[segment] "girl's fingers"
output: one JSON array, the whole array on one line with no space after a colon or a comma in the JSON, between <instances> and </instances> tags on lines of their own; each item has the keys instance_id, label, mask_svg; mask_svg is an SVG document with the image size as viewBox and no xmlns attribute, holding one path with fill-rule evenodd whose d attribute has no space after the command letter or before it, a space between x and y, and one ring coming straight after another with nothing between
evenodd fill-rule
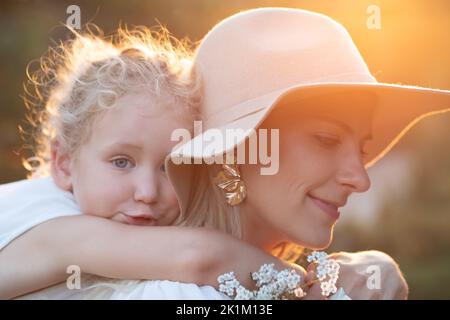
<instances>
[{"instance_id":1,"label":"girl's fingers","mask_svg":"<svg viewBox=\"0 0 450 320\"><path fill-rule=\"evenodd\" d=\"M312 285L306 293L307 293L303 300L326 300L326 299L321 293L320 283L314 283L316 284Z\"/></svg>"},{"instance_id":2,"label":"girl's fingers","mask_svg":"<svg viewBox=\"0 0 450 320\"><path fill-rule=\"evenodd\" d=\"M315 278L315 274L314 271L311 271L307 272L307 273L305 277L305 282L308 286L312 286L311 285Z\"/></svg>"},{"instance_id":3,"label":"girl's fingers","mask_svg":"<svg viewBox=\"0 0 450 320\"><path fill-rule=\"evenodd\" d=\"M314 263L312 263L308 265L306 270L305 283L309 285L313 284L312 283L312 281L314 281L316 277L315 276L315 267Z\"/></svg>"}]
</instances>

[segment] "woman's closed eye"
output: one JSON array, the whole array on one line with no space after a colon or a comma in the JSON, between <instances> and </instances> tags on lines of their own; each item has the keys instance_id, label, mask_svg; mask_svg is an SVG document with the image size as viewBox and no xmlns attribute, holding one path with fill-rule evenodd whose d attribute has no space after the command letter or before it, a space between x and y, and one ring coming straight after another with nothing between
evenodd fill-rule
<instances>
[{"instance_id":1,"label":"woman's closed eye","mask_svg":"<svg viewBox=\"0 0 450 320\"><path fill-rule=\"evenodd\" d=\"M121 158L116 158L111 160L110 162L111 162L113 166L119 169L130 169L135 167L135 166L134 162L129 159L125 157L119 157Z\"/></svg>"},{"instance_id":2,"label":"woman's closed eye","mask_svg":"<svg viewBox=\"0 0 450 320\"><path fill-rule=\"evenodd\" d=\"M337 145L341 142L339 138L335 137L328 136L324 135L315 135L315 138L324 146L328 148L331 148ZM361 148L360 153L363 158L367 156L368 154L367 152L362 149Z\"/></svg>"},{"instance_id":3,"label":"woman's closed eye","mask_svg":"<svg viewBox=\"0 0 450 320\"><path fill-rule=\"evenodd\" d=\"M366 150L361 149L360 153L361 151L361 155L364 159L365 158L368 156L368 152L364 151Z\"/></svg>"},{"instance_id":4,"label":"woman's closed eye","mask_svg":"<svg viewBox=\"0 0 450 320\"><path fill-rule=\"evenodd\" d=\"M336 145L340 143L340 141L338 138L329 136L321 135L315 135L315 138L323 145L327 147L331 147Z\"/></svg>"}]
</instances>

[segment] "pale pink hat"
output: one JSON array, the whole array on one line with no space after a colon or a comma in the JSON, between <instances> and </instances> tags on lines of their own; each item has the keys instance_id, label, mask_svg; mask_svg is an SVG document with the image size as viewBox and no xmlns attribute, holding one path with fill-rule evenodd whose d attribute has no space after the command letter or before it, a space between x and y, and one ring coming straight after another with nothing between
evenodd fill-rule
<instances>
[{"instance_id":1,"label":"pale pink hat","mask_svg":"<svg viewBox=\"0 0 450 320\"><path fill-rule=\"evenodd\" d=\"M392 84L380 83L373 77L350 36L344 27L325 15L298 9L276 8L261 8L238 13L217 24L203 39L195 57L196 70L203 79L203 101L202 110L204 131L214 128L223 132L228 128L242 128L244 133L236 141L226 144L221 150L215 149L214 154L206 154L208 141L204 140L204 134L199 135L173 152L171 158L185 159L194 158L207 160L231 150L246 139L251 130L258 127L280 100L288 98L303 97L325 93L352 91L356 89L376 94L377 105L372 128L373 141L367 145L368 156L365 165L367 169L384 156L413 125L426 116L450 110L450 91ZM171 161L167 161L168 174L176 190L183 211L189 196L191 170L189 165L174 165Z\"/></svg>"}]
</instances>

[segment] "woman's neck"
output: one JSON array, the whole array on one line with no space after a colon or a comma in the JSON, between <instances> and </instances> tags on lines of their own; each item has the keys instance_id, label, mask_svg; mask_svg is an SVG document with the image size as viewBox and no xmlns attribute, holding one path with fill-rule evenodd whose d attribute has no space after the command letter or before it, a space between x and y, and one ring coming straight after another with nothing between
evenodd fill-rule
<instances>
[{"instance_id":1,"label":"woman's neck","mask_svg":"<svg viewBox=\"0 0 450 320\"><path fill-rule=\"evenodd\" d=\"M261 219L258 215L252 214L242 214L244 212L241 212L241 218L243 236L243 240L250 244L263 250L270 253L274 248L282 242L285 241L280 234L265 221Z\"/></svg>"}]
</instances>

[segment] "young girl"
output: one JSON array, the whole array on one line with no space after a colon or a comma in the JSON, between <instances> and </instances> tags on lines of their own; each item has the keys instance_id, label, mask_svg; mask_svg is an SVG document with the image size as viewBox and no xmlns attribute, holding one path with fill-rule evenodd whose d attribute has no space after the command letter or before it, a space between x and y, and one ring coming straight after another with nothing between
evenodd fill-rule
<instances>
[{"instance_id":1,"label":"young girl","mask_svg":"<svg viewBox=\"0 0 450 320\"><path fill-rule=\"evenodd\" d=\"M189 51L180 43L171 39L165 31L155 32L142 28L130 32L122 29L109 41L100 36L75 34L75 39L49 51L50 55L42 59L40 73L32 78L39 104L32 105L32 123L35 127L36 151L31 180L20 181L0 186L0 284L0 298L10 298L64 281L69 276L66 272L68 266L77 265L83 274L83 288L99 280L94 277L84 277L89 274L118 279L164 279L218 287L216 276L230 269L236 270L242 282L250 285L249 273L258 269L262 263L274 262L279 269L288 265L222 232L201 228L169 227L180 214L177 199L164 171L164 161L177 141L170 141L171 133L178 128L189 128L197 115L198 83L191 72ZM64 284L47 291L43 298L82 298L86 292L78 290L69 291ZM203 287L198 294L183 298L202 298L201 291L214 291L217 298L223 297L210 287ZM141 226L160 226L155 228Z\"/></svg>"}]
</instances>

